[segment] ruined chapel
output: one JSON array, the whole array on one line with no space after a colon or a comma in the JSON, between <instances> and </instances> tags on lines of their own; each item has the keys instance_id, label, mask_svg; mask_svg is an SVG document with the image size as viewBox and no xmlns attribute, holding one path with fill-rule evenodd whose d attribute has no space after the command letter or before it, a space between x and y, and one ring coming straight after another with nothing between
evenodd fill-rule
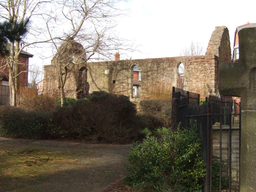
<instances>
[{"instance_id":1,"label":"ruined chapel","mask_svg":"<svg viewBox=\"0 0 256 192\"><path fill-rule=\"evenodd\" d=\"M168 57L163 58L128 60L119 60L120 55L116 52L114 61L94 62L86 62L85 54L78 51L76 47L82 47L75 43L69 46L69 62L76 62L78 57L79 64L72 68L71 72L67 75L67 81L65 85L65 91L66 97L77 98L75 99L83 98L86 94L102 90L110 93L121 94L128 96L134 102L142 100L153 99L171 99L172 91L173 86L182 88L186 90L200 94L201 99L209 95L218 95L219 77L219 65L222 63L227 63L231 61L231 53L229 33L228 29L224 26L217 26L213 32L209 41L208 47L205 55L195 56ZM44 77L43 90L44 94L55 96L59 96L58 81L56 74L57 69L55 63L59 61L54 57L51 64L44 66Z\"/></svg>"}]
</instances>

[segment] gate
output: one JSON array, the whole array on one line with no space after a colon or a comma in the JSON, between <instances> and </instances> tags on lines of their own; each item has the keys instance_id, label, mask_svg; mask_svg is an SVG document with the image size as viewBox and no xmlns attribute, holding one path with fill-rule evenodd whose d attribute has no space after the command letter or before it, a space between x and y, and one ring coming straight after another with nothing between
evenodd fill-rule
<instances>
[{"instance_id":1,"label":"gate","mask_svg":"<svg viewBox=\"0 0 256 192\"><path fill-rule=\"evenodd\" d=\"M189 128L193 122L197 122L198 132L202 141L203 155L203 159L206 165L206 173L204 190L205 192L220 191L224 190L227 191L239 191L240 187L239 180L240 156L241 126L240 103L237 103L229 98L219 98L212 96L205 99L204 104L200 104L200 95L175 88L173 88L173 101L172 118L177 118L174 122L173 126L177 128L179 121L181 126Z\"/></svg>"}]
</instances>

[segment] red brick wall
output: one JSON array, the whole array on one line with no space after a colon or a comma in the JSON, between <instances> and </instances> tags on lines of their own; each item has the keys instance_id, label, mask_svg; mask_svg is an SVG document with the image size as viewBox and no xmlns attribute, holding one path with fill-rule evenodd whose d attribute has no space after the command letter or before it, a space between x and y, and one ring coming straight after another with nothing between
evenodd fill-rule
<instances>
[{"instance_id":1,"label":"red brick wall","mask_svg":"<svg viewBox=\"0 0 256 192\"><path fill-rule=\"evenodd\" d=\"M9 76L9 71L7 67L3 68L5 64L6 64L4 59L1 55L0 53L0 65L1 67L0 72L0 76Z\"/></svg>"},{"instance_id":2,"label":"red brick wall","mask_svg":"<svg viewBox=\"0 0 256 192\"><path fill-rule=\"evenodd\" d=\"M23 87L28 85L28 70L29 62L29 58L25 56L20 56L20 62L25 64L21 64L19 65L19 69L20 73L21 71L25 71L19 75L19 80L20 86L22 86Z\"/></svg>"},{"instance_id":3,"label":"red brick wall","mask_svg":"<svg viewBox=\"0 0 256 192\"><path fill-rule=\"evenodd\" d=\"M28 69L29 61L29 57L24 55L21 55L20 58L19 72L25 71L19 75L19 80L20 86L25 87L23 86L27 86L28 82ZM9 70L7 66L5 69L1 69L0 72L0 76L6 76L8 79L9 75ZM0 66L4 66L6 64L2 56L0 54Z\"/></svg>"}]
</instances>

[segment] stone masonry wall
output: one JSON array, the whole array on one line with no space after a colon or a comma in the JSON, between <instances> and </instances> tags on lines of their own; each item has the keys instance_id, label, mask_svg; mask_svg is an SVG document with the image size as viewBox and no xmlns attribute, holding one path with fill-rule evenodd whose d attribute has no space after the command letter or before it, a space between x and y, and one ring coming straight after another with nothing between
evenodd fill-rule
<instances>
[{"instance_id":1,"label":"stone masonry wall","mask_svg":"<svg viewBox=\"0 0 256 192\"><path fill-rule=\"evenodd\" d=\"M45 65L44 68L44 81L43 86L44 94L55 97L59 97L58 82L58 81L56 77L56 68L54 66L50 65Z\"/></svg>"},{"instance_id":2,"label":"stone masonry wall","mask_svg":"<svg viewBox=\"0 0 256 192\"><path fill-rule=\"evenodd\" d=\"M210 57L204 56L194 56L196 57L192 57L185 67L186 71L185 72L184 78L185 84L185 90L193 92L200 94L200 97L204 99L207 96L211 94L215 94L216 92L216 87L215 66L215 59Z\"/></svg>"},{"instance_id":3,"label":"stone masonry wall","mask_svg":"<svg viewBox=\"0 0 256 192\"><path fill-rule=\"evenodd\" d=\"M47 65L45 66L44 67L44 82L43 87L44 93L54 97L60 97L60 93L58 87L58 81L56 73L56 67L52 65ZM76 94L77 80L76 75L77 77L77 70L71 71L73 72L68 73L67 79L68 79L65 85L65 96L68 97L72 98L76 98Z\"/></svg>"},{"instance_id":4,"label":"stone masonry wall","mask_svg":"<svg viewBox=\"0 0 256 192\"><path fill-rule=\"evenodd\" d=\"M216 27L210 39L206 55L200 56L189 56L149 59L127 60L116 61L86 63L87 73L87 81L90 87L90 94L94 91L104 91L117 94L122 94L130 97L133 101L149 99L170 99L172 94L172 87L177 86L178 76L178 66L181 61L184 65L184 89L188 91L199 93L202 99L211 94L217 94L218 90L218 67L219 60L226 61L231 58L229 38L227 27ZM44 88L45 92L51 95L58 95L58 82L54 74L55 68L51 65L49 66L45 66L45 71ZM136 65L141 72L141 99L132 99L133 73L133 66ZM71 97L76 98L76 93L78 78L75 72L69 74L65 89L66 97ZM75 70L79 70L78 66Z\"/></svg>"},{"instance_id":5,"label":"stone masonry wall","mask_svg":"<svg viewBox=\"0 0 256 192\"><path fill-rule=\"evenodd\" d=\"M184 89L190 91L200 93L202 98L215 91L215 63L214 59L203 56L198 56L196 57L180 57L164 58L150 59L132 60L128 60L113 62L92 63L88 63L88 81L90 85L90 92L102 90L112 93L126 95L131 97L132 89L132 69L135 64L141 72L141 100L150 99L166 99L171 98L172 90L172 86L177 86L178 70L178 64L182 62L184 65Z\"/></svg>"},{"instance_id":6,"label":"stone masonry wall","mask_svg":"<svg viewBox=\"0 0 256 192\"><path fill-rule=\"evenodd\" d=\"M231 52L229 36L229 31L227 27L223 26L217 26L213 32L210 39L207 50L206 55L206 56L211 57L215 57L216 62L215 65L215 74L216 84L216 88L218 91L219 83L219 64L224 63L229 63L231 60Z\"/></svg>"}]
</instances>

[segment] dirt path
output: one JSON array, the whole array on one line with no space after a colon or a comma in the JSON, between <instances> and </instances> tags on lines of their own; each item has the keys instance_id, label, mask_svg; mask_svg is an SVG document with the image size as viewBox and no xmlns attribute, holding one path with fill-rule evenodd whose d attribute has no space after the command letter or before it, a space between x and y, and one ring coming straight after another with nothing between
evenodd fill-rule
<instances>
[{"instance_id":1,"label":"dirt path","mask_svg":"<svg viewBox=\"0 0 256 192\"><path fill-rule=\"evenodd\" d=\"M55 192L59 191L64 192L100 192L108 185L123 177L125 173L124 163L127 163L127 155L129 152L132 145L112 145L90 144L85 144L81 142L58 141L40 140L9 139L0 137L0 152L11 150L34 148L42 148L53 153L73 154L74 160L72 164L60 164L57 170L49 173L48 171L41 175L27 178L21 177L16 177L2 178L0 173L0 186L5 186L0 189L0 191L11 191L28 192L32 191L41 192ZM16 185L12 188L14 181ZM17 190L17 184L20 187Z\"/></svg>"}]
</instances>

